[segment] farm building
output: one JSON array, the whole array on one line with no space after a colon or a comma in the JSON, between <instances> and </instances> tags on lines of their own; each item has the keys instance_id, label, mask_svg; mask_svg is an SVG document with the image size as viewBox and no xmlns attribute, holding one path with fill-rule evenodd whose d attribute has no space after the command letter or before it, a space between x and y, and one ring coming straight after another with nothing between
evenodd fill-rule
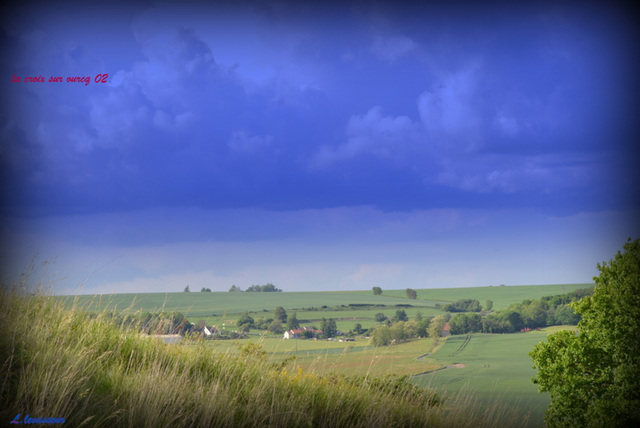
<instances>
[{"instance_id":1,"label":"farm building","mask_svg":"<svg viewBox=\"0 0 640 428\"><path fill-rule=\"evenodd\" d=\"M450 330L450 328L449 323L446 323L443 328L441 335L441 337L446 337L451 335Z\"/></svg>"},{"instance_id":2,"label":"farm building","mask_svg":"<svg viewBox=\"0 0 640 428\"><path fill-rule=\"evenodd\" d=\"M207 327L205 324L203 331L206 337L211 337L209 338L215 337L215 336L220 334L220 330L216 327Z\"/></svg>"},{"instance_id":3,"label":"farm building","mask_svg":"<svg viewBox=\"0 0 640 428\"><path fill-rule=\"evenodd\" d=\"M318 336L317 335L322 333L322 331L320 330L316 330L310 327L304 327L300 329L295 329L286 331L284 334L283 339L299 339L303 333L307 332L311 332L312 337Z\"/></svg>"},{"instance_id":4,"label":"farm building","mask_svg":"<svg viewBox=\"0 0 640 428\"><path fill-rule=\"evenodd\" d=\"M300 338L300 334L302 330L298 329L294 329L296 330L291 330L285 331L283 338L284 339L296 339Z\"/></svg>"}]
</instances>

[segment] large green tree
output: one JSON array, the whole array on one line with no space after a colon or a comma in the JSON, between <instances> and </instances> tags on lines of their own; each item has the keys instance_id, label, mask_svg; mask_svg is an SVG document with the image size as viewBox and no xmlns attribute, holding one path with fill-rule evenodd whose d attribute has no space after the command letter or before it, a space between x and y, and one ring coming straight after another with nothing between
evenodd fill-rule
<instances>
[{"instance_id":1,"label":"large green tree","mask_svg":"<svg viewBox=\"0 0 640 428\"><path fill-rule=\"evenodd\" d=\"M582 426L638 426L640 418L640 240L629 240L610 262L597 265L600 275L594 279L596 285L593 295L571 304L577 314L582 316L577 332L565 330L548 336L548 341L539 343L530 354L538 371L534 382L538 384L541 392L548 391L552 401L545 415L546 425L567 427Z\"/></svg>"},{"instance_id":2,"label":"large green tree","mask_svg":"<svg viewBox=\"0 0 640 428\"><path fill-rule=\"evenodd\" d=\"M293 329L299 329L300 327L299 321L298 321L296 312L294 312L291 317L288 317L287 325L288 329L292 330Z\"/></svg>"},{"instance_id":3,"label":"large green tree","mask_svg":"<svg viewBox=\"0 0 640 428\"><path fill-rule=\"evenodd\" d=\"M323 334L326 338L330 338L334 337L337 333L337 327L335 319L328 319L328 320L323 317L321 321L321 329L323 333Z\"/></svg>"},{"instance_id":4,"label":"large green tree","mask_svg":"<svg viewBox=\"0 0 640 428\"><path fill-rule=\"evenodd\" d=\"M275 319L276 319L281 321L281 323L285 323L287 320L288 314L287 316L286 310L282 307L280 306L275 309Z\"/></svg>"},{"instance_id":5,"label":"large green tree","mask_svg":"<svg viewBox=\"0 0 640 428\"><path fill-rule=\"evenodd\" d=\"M361 323L356 323L353 330L352 329L353 333L358 334L362 334L366 332L367 330L362 327Z\"/></svg>"},{"instance_id":6,"label":"large green tree","mask_svg":"<svg viewBox=\"0 0 640 428\"><path fill-rule=\"evenodd\" d=\"M397 309L396 312L395 317L394 315L393 320L394 322L401 321L408 321L408 316L405 311L406 310L401 309Z\"/></svg>"},{"instance_id":7,"label":"large green tree","mask_svg":"<svg viewBox=\"0 0 640 428\"><path fill-rule=\"evenodd\" d=\"M427 330L429 337L434 338L434 341L437 341L437 338L442 336L442 331L446 323L445 317L441 315L438 315L431 320L429 326Z\"/></svg>"},{"instance_id":8,"label":"large green tree","mask_svg":"<svg viewBox=\"0 0 640 428\"><path fill-rule=\"evenodd\" d=\"M275 319L269 326L267 330L272 333L276 334L280 334L284 331L282 323L279 319Z\"/></svg>"},{"instance_id":9,"label":"large green tree","mask_svg":"<svg viewBox=\"0 0 640 428\"><path fill-rule=\"evenodd\" d=\"M246 311L241 314L241 316L235 324L239 327L243 327L241 326L246 325L253 328L254 324L254 320Z\"/></svg>"},{"instance_id":10,"label":"large green tree","mask_svg":"<svg viewBox=\"0 0 640 428\"><path fill-rule=\"evenodd\" d=\"M408 288L406 290L407 297L410 299L417 299L417 293L414 289Z\"/></svg>"},{"instance_id":11,"label":"large green tree","mask_svg":"<svg viewBox=\"0 0 640 428\"><path fill-rule=\"evenodd\" d=\"M491 311L493 306L493 301L491 300L487 300L485 304L485 310L487 311Z\"/></svg>"}]
</instances>

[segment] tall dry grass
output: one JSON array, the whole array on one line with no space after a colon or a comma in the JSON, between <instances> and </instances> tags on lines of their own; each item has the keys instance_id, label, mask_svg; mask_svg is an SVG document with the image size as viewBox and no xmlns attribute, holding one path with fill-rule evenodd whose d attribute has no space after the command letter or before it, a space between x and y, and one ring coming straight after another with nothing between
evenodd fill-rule
<instances>
[{"instance_id":1,"label":"tall dry grass","mask_svg":"<svg viewBox=\"0 0 640 428\"><path fill-rule=\"evenodd\" d=\"M108 313L90 315L79 307L67 308L45 295L27 296L16 287L4 287L0 293L0 421L10 421L19 413L36 417L65 417L67 426L111 427L116 426L156 427L206 426L211 427L316 427L505 426L504 414L480 412L468 403L453 400L443 404L434 392L418 387L403 378L350 377L335 375L318 375L291 369L292 363L275 364L266 360L258 345L246 345L238 355L217 353L197 340L188 340L182 345L166 345L159 341L142 337L135 329L116 327Z\"/></svg>"}]
</instances>

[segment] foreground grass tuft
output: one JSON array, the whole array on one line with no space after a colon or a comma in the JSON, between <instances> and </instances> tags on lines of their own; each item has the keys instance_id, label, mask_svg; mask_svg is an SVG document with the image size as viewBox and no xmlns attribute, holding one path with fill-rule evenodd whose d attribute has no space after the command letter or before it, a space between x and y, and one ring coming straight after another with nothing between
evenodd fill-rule
<instances>
[{"instance_id":1,"label":"foreground grass tuft","mask_svg":"<svg viewBox=\"0 0 640 428\"><path fill-rule=\"evenodd\" d=\"M77 307L69 309L55 299L45 296L25 296L4 286L0 294L0 376L3 382L0 392L0 421L10 421L19 413L36 417L65 417L67 426L136 426L149 427L166 426L249 427L253 426L302 427L318 427L501 426L505 422L481 413L479 420L473 411L443 403L433 391L413 385L407 379L389 376L382 378L308 374L299 369L289 373L292 363L275 364L261 357L260 349L250 347L238 354L218 353L195 339L180 345L166 345L157 340L143 337L135 330L116 327L108 314L90 315Z\"/></svg>"}]
</instances>

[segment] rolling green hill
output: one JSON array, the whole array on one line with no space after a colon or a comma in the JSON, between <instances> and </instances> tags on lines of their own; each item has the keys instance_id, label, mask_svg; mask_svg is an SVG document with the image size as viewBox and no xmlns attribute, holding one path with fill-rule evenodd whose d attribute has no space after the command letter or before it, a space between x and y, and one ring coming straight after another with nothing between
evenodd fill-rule
<instances>
[{"instance_id":1,"label":"rolling green hill","mask_svg":"<svg viewBox=\"0 0 640 428\"><path fill-rule=\"evenodd\" d=\"M358 322L366 329L378 326L373 317L380 312L391 319L398 309L403 309L409 317L414 318L419 312L424 316L434 316L444 314L436 306L464 299L478 299L483 306L487 300L493 300L493 310L501 310L513 303L519 303L526 299L537 299L544 296L561 294L581 288L587 288L591 284L561 284L556 285L504 286L428 289L417 289L417 299L407 299L406 290L384 290L382 295L373 295L372 291L281 292L201 292L149 293L101 295L57 296L66 306L97 313L105 310L121 314L148 312L180 312L192 323L202 320L225 331L233 331L241 314L246 311L256 320L274 318L275 307L282 306L290 316L295 311L302 325L318 325L322 318L335 319L339 330L350 331ZM263 334L255 331L249 335L253 336Z\"/></svg>"},{"instance_id":2,"label":"rolling green hill","mask_svg":"<svg viewBox=\"0 0 640 428\"><path fill-rule=\"evenodd\" d=\"M472 287L456 288L428 289L417 289L417 294L418 300L426 301L430 305L437 303L443 304L452 302L462 299L476 299L484 306L487 300L493 300L493 310L500 310L504 309L513 303L518 303L526 299L538 299L545 296L564 294L577 289L587 288L593 286L592 282L583 284L563 284L541 285L499 286ZM403 298L407 298L405 290L385 290L383 295Z\"/></svg>"},{"instance_id":3,"label":"rolling green hill","mask_svg":"<svg viewBox=\"0 0 640 428\"><path fill-rule=\"evenodd\" d=\"M125 313L139 311L178 311L190 318L197 318L236 314L247 312L273 311L278 306L284 307L287 311L313 307L326 309L357 304L384 305L392 308L398 305L411 305L425 313L428 308L433 308L437 303L444 304L466 298L479 300L483 306L487 300L493 300L493 310L505 309L511 303L520 302L525 299L537 299L543 296L562 294L574 290L591 286L593 284L562 284L556 285L499 286L431 289L417 289L417 300L407 299L405 290L384 290L382 295L374 296L371 291L286 292L266 293L231 292L149 293L102 295L58 296L68 306L75 304L80 308L98 312L106 309ZM335 312L326 312L331 317L338 317ZM323 316L321 311L317 311L319 318ZM345 310L343 317L350 317ZM374 307L368 309L379 311Z\"/></svg>"},{"instance_id":4,"label":"rolling green hill","mask_svg":"<svg viewBox=\"0 0 640 428\"><path fill-rule=\"evenodd\" d=\"M225 314L239 314L245 311L254 312L259 312L264 310L273 311L276 307L281 306L288 310L327 306L332 307L343 305L356 304L386 305L409 304L427 306L428 302L416 301L390 296L374 296L370 293L358 292L334 292L294 292L252 293L212 292L168 293L121 294L97 296L69 296L59 297L68 305L74 303L80 308L98 311L106 309L124 312L147 311L152 312L161 311L179 311L189 317L201 317Z\"/></svg>"}]
</instances>

